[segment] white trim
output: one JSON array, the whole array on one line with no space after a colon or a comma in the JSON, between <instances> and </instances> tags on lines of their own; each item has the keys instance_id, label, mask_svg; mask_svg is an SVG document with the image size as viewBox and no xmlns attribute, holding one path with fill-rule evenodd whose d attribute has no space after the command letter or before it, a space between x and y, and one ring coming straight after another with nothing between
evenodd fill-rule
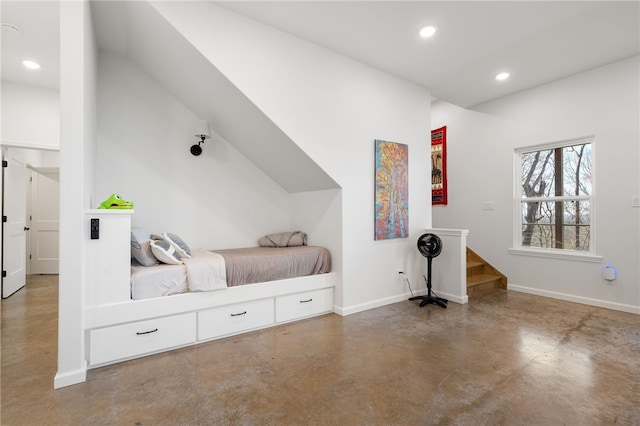
<instances>
[{"instance_id":1,"label":"white trim","mask_svg":"<svg viewBox=\"0 0 640 426\"><path fill-rule=\"evenodd\" d=\"M390 297L369 302L344 308L336 305L333 308L333 312L342 316L346 316L395 303L407 301L411 297L426 294L426 289L421 291L415 291L413 294L408 292ZM468 304L468 296L460 297L452 294L440 291L437 291L437 295L446 299L449 301L460 304Z\"/></svg>"},{"instance_id":2,"label":"white trim","mask_svg":"<svg viewBox=\"0 0 640 426\"><path fill-rule=\"evenodd\" d=\"M517 154L527 153L531 153L537 151L549 149L562 148L569 146L578 145L585 143L593 143L595 139L595 135L589 135L576 138L572 138L563 140L535 145L514 148Z\"/></svg>"},{"instance_id":3,"label":"white trim","mask_svg":"<svg viewBox=\"0 0 640 426\"><path fill-rule=\"evenodd\" d=\"M345 316L357 313L399 302L408 301L408 298L412 296L412 294L408 292L406 293L397 295L360 304L347 307L341 307L334 304L334 313L339 314L337 315ZM425 294L426 293L414 292L415 295Z\"/></svg>"},{"instance_id":4,"label":"white trim","mask_svg":"<svg viewBox=\"0 0 640 426\"><path fill-rule=\"evenodd\" d=\"M537 197L533 197L521 198L521 203L532 202L554 202L577 201L592 201L590 195L583 195L581 196L557 196Z\"/></svg>"},{"instance_id":5,"label":"white trim","mask_svg":"<svg viewBox=\"0 0 640 426\"><path fill-rule=\"evenodd\" d=\"M508 284L507 287L508 290L556 299L593 306L619 311L640 315L640 306L631 305L611 302L563 293L512 284Z\"/></svg>"},{"instance_id":6,"label":"white trim","mask_svg":"<svg viewBox=\"0 0 640 426\"><path fill-rule=\"evenodd\" d=\"M509 253L515 255L549 258L555 259L587 262L594 263L599 263L603 261L603 257L589 252L582 252L570 250L556 249L545 249L523 248L509 248Z\"/></svg>"},{"instance_id":7,"label":"white trim","mask_svg":"<svg viewBox=\"0 0 640 426\"><path fill-rule=\"evenodd\" d=\"M13 148L36 149L41 150L56 151L60 152L60 147L58 146L45 145L37 143L30 142L24 141L20 141L2 140L0 143L1 147Z\"/></svg>"},{"instance_id":8,"label":"white trim","mask_svg":"<svg viewBox=\"0 0 640 426\"><path fill-rule=\"evenodd\" d=\"M85 209L84 212L85 215L134 215L134 209Z\"/></svg>"},{"instance_id":9,"label":"white trim","mask_svg":"<svg viewBox=\"0 0 640 426\"><path fill-rule=\"evenodd\" d=\"M451 302L453 302L459 304L467 304L469 299L467 295L461 296L456 295L449 293L441 291L437 291L437 296L446 299Z\"/></svg>"},{"instance_id":10,"label":"white trim","mask_svg":"<svg viewBox=\"0 0 640 426\"><path fill-rule=\"evenodd\" d=\"M469 234L469 230L467 229L447 229L433 228L429 228L425 230L428 232L433 233L443 236L465 237Z\"/></svg>"},{"instance_id":11,"label":"white trim","mask_svg":"<svg viewBox=\"0 0 640 426\"><path fill-rule=\"evenodd\" d=\"M57 372L54 379L54 389L57 389L68 386L81 383L86 381L87 366L85 361L83 367L79 369L63 373Z\"/></svg>"}]
</instances>

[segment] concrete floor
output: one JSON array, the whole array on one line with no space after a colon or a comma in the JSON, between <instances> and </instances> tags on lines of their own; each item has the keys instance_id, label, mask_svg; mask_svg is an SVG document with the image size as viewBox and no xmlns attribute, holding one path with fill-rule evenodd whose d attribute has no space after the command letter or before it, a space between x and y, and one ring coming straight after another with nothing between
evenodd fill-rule
<instances>
[{"instance_id":1,"label":"concrete floor","mask_svg":"<svg viewBox=\"0 0 640 426\"><path fill-rule=\"evenodd\" d=\"M26 288L2 303L1 425L201 425L208 424L273 425L404 425L446 424L465 425L557 425L640 424L640 316L506 291L473 299L469 305L450 304L447 310L431 305L421 308L407 301L344 317L333 314L88 371L88 382L53 391L52 385L56 367L57 277L31 276Z\"/></svg>"}]
</instances>

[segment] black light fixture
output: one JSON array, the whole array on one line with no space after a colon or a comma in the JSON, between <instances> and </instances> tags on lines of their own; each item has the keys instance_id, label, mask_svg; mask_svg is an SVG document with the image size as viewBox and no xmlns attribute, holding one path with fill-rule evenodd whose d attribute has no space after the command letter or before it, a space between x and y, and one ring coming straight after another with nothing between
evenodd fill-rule
<instances>
[{"instance_id":1,"label":"black light fixture","mask_svg":"<svg viewBox=\"0 0 640 426\"><path fill-rule=\"evenodd\" d=\"M201 121L195 134L195 135L201 139L198 143L191 146L190 150L191 154L195 156L199 156L202 152L201 144L207 139L211 137L211 132L209 122L205 121Z\"/></svg>"}]
</instances>

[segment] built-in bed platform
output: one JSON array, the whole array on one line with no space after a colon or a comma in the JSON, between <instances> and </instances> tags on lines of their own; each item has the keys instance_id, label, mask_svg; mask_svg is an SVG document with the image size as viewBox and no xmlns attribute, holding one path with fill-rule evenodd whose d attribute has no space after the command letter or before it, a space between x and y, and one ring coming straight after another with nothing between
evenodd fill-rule
<instances>
[{"instance_id":1,"label":"built-in bed platform","mask_svg":"<svg viewBox=\"0 0 640 426\"><path fill-rule=\"evenodd\" d=\"M132 211L88 210L85 215L87 235L91 219L100 219L101 239L89 241L87 255L87 277L85 321L88 366L92 368L147 355L319 315L333 311L333 290L336 280L335 272L230 287L214 291L180 294L136 300L131 300L129 247Z\"/></svg>"}]
</instances>

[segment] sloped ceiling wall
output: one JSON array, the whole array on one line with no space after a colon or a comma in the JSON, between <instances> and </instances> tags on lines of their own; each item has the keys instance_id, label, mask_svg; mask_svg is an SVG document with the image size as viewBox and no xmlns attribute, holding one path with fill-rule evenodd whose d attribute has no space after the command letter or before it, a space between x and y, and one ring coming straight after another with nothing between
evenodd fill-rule
<instances>
[{"instance_id":1,"label":"sloped ceiling wall","mask_svg":"<svg viewBox=\"0 0 640 426\"><path fill-rule=\"evenodd\" d=\"M215 143L215 138L222 138L232 145L288 192L293 193L338 188L338 184L324 171L235 86L228 81L225 77L146 2L123 2L100 1L91 3L97 41L100 49L124 55L163 86L198 117L211 123L214 138L206 143Z\"/></svg>"},{"instance_id":2,"label":"sloped ceiling wall","mask_svg":"<svg viewBox=\"0 0 640 426\"><path fill-rule=\"evenodd\" d=\"M336 311L347 314L404 299L403 286L395 284L398 268L406 271L412 280L418 281L424 260L415 249L414 238L431 225L430 187L426 184L430 172L428 139L430 132L430 92L424 88L222 8L210 2L182 2L150 1L151 5L187 39L275 123L341 185L341 218L335 226L342 226L343 284L336 291ZM385 242L374 241L375 176L375 138L406 144L409 149L409 164L407 178L409 190L408 238L399 238Z\"/></svg>"},{"instance_id":3,"label":"sloped ceiling wall","mask_svg":"<svg viewBox=\"0 0 640 426\"><path fill-rule=\"evenodd\" d=\"M431 226L430 186L423 184L429 181L429 147L431 94L427 89L219 7L211 2L183 2L151 1L120 4L124 11L116 21L122 28L100 27L96 35L104 49L114 49L156 80L194 113L211 121L221 135L290 193L296 193L295 202L313 203L314 212L331 213L332 255L341 256L342 283L336 288L335 306L338 313L348 314L405 299L406 286L397 281L397 270L402 268L413 281L419 281L425 261L415 249L414 239ZM408 170L409 200L408 237L381 242L374 240L374 189L375 139L382 139L408 145L410 166ZM96 20L117 14L107 2L94 8ZM340 191L319 203L312 191L326 188ZM339 210L332 208L336 196L340 206ZM115 29L111 44L104 42ZM110 9L104 15L101 8Z\"/></svg>"}]
</instances>

